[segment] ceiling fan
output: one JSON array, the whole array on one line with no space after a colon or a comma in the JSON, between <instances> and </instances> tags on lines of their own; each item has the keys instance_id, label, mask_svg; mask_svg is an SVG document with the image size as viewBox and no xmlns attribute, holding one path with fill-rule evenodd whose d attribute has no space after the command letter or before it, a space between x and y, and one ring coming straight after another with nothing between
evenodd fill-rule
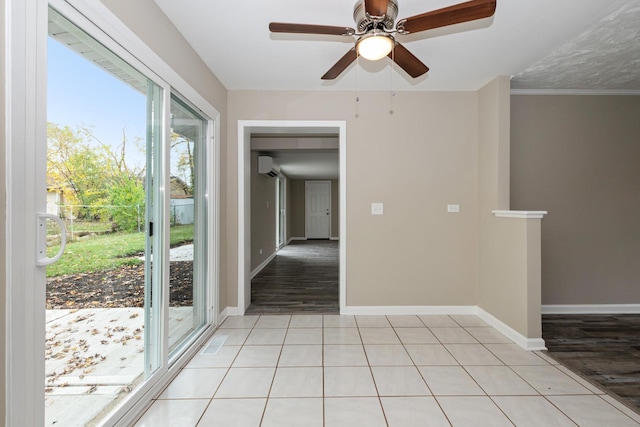
<instances>
[{"instance_id":1,"label":"ceiling fan","mask_svg":"<svg viewBox=\"0 0 640 427\"><path fill-rule=\"evenodd\" d=\"M489 17L495 13L497 0L472 0L399 20L394 28L394 23L398 13L397 0L358 0L355 6L353 15L357 29L347 27L273 22L269 24L270 31L276 33L288 33L330 35L357 37L355 45L331 68L322 77L323 81L337 78L359 56L372 60L378 60L388 56L412 77L416 78L426 73L430 69L394 38L394 34L405 35Z\"/></svg>"}]
</instances>

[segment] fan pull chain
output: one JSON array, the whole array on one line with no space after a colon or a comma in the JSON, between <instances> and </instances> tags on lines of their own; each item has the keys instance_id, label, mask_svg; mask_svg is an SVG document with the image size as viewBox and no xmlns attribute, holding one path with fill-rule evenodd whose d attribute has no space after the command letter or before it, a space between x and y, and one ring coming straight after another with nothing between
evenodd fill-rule
<instances>
[{"instance_id":1,"label":"fan pull chain","mask_svg":"<svg viewBox=\"0 0 640 427\"><path fill-rule=\"evenodd\" d=\"M359 80L359 55L357 55L356 60L356 105L355 103L356 109L355 114L355 118L359 118L359 100L360 102L359 95L359 90L358 86Z\"/></svg>"},{"instance_id":2,"label":"fan pull chain","mask_svg":"<svg viewBox=\"0 0 640 427\"><path fill-rule=\"evenodd\" d=\"M393 69L395 61L395 45L392 51L392 61L390 69L390 105L389 114L392 115L394 114L394 105L393 101L396 94L393 88L393 77L394 71Z\"/></svg>"}]
</instances>

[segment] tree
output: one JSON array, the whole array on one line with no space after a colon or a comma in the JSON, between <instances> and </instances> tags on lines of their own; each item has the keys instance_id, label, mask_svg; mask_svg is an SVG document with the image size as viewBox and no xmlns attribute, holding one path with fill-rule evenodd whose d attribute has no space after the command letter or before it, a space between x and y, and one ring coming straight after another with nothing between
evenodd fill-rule
<instances>
[{"instance_id":1,"label":"tree","mask_svg":"<svg viewBox=\"0 0 640 427\"><path fill-rule=\"evenodd\" d=\"M76 215L88 218L99 216L99 213L93 212L88 207L94 205L103 204L108 198L108 191L105 185L112 173L112 165L104 147L92 147L87 142L90 138L89 132L81 128L75 131L68 126L61 127L53 123L48 123L47 130L48 154L47 161L48 185L57 189L62 192L66 204L85 206Z\"/></svg>"},{"instance_id":2,"label":"tree","mask_svg":"<svg viewBox=\"0 0 640 427\"><path fill-rule=\"evenodd\" d=\"M189 195L193 195L195 183L194 142L187 138L174 132L172 132L171 145L172 157L174 157L174 151L175 153L176 163L172 167L171 175L180 178L182 182L188 185Z\"/></svg>"},{"instance_id":3,"label":"tree","mask_svg":"<svg viewBox=\"0 0 640 427\"><path fill-rule=\"evenodd\" d=\"M123 231L135 231L140 226L139 222L144 218L145 200L144 177L144 169L129 166L126 156L127 138L123 129L122 142L117 146L113 147L105 143L88 130L88 135L104 149L108 156L111 167L110 171L108 192L109 196L108 201L110 207L111 218L115 224L117 229ZM136 145L140 150L139 140L135 140Z\"/></svg>"},{"instance_id":4,"label":"tree","mask_svg":"<svg viewBox=\"0 0 640 427\"><path fill-rule=\"evenodd\" d=\"M144 218L145 196L145 190L140 179L130 176L125 176L120 179L118 183L113 185L110 190L110 202L113 207L111 209L111 215L119 230L128 231L135 231L140 224L138 223Z\"/></svg>"},{"instance_id":5,"label":"tree","mask_svg":"<svg viewBox=\"0 0 640 427\"><path fill-rule=\"evenodd\" d=\"M100 141L89 129L81 127L74 131L68 126L61 127L53 123L48 123L47 131L48 135L48 186L62 192L66 204L84 206L73 213L77 216L90 220L115 221L122 230L134 230L137 226L139 204L144 214L144 187L143 182L144 170L130 167L127 163L125 155L127 139L123 130L123 139L120 145L113 147ZM107 206L120 206L120 209L107 208Z\"/></svg>"}]
</instances>

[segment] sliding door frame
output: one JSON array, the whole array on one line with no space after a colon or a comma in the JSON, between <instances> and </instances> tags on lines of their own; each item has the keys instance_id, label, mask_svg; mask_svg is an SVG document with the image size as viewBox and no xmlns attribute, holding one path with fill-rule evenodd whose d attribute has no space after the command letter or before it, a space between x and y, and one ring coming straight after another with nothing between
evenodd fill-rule
<instances>
[{"instance_id":1,"label":"sliding door frame","mask_svg":"<svg viewBox=\"0 0 640 427\"><path fill-rule=\"evenodd\" d=\"M6 379L3 394L6 404L5 425L12 427L44 424L44 406L45 296L44 292L45 268L37 268L35 263L36 249L35 214L45 208L45 198L32 190L43 187L46 178L45 173L34 173L34 171L46 171L46 153L37 149L46 133L46 105L41 98L46 94L46 56L42 53L46 46L48 8L45 2L34 0L4 0L5 93L4 111L6 155L4 169L6 184L6 244L5 311L6 315L5 368Z\"/></svg>"},{"instance_id":2,"label":"sliding door frame","mask_svg":"<svg viewBox=\"0 0 640 427\"><path fill-rule=\"evenodd\" d=\"M174 89L199 109L208 120L207 129L207 169L215 172L207 174L205 200L209 207L208 226L208 263L211 267L206 281L209 289L207 304L208 325L199 337L193 340L191 347L169 365L166 335L168 304L164 306L162 366L103 422L112 425L129 425L174 376L212 333L218 322L220 211L220 113L175 71L147 46L102 3L77 0L4 0L5 85L6 98L4 104L6 157L4 168L6 183L6 297L5 386L1 397L6 401L4 422L8 426L42 425L44 421L45 285L45 267L36 267L36 212L45 212L45 196L38 190L46 187L46 84L47 64L46 57L48 5L53 7L163 88L163 116L165 168L168 161L169 109L170 95ZM163 193L162 199L164 214L168 218L169 196ZM168 191L168 176L163 176L162 191ZM163 247L168 258L168 235L163 237ZM168 278L168 261L163 275Z\"/></svg>"}]
</instances>

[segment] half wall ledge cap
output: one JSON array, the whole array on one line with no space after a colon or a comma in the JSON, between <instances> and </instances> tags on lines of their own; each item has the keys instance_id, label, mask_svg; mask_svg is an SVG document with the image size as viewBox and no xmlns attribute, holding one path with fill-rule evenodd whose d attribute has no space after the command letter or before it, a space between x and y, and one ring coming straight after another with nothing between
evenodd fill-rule
<instances>
[{"instance_id":1,"label":"half wall ledge cap","mask_svg":"<svg viewBox=\"0 0 640 427\"><path fill-rule=\"evenodd\" d=\"M527 211L505 210L493 210L492 212L496 217L501 218L510 218L533 219L541 219L549 212L545 211Z\"/></svg>"}]
</instances>

